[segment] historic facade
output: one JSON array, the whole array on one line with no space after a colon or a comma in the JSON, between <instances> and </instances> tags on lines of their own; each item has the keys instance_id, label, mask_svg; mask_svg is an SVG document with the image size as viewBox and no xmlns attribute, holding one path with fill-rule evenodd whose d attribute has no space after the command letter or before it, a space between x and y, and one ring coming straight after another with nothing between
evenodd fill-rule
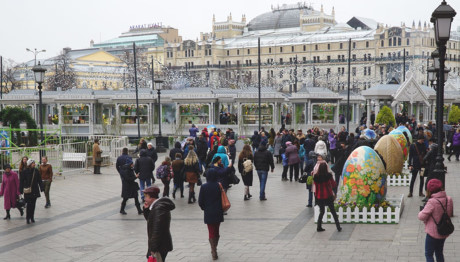
<instances>
[{"instance_id":1,"label":"historic facade","mask_svg":"<svg viewBox=\"0 0 460 262\"><path fill-rule=\"evenodd\" d=\"M414 69L416 82L427 85L427 60L435 49L434 32L429 23L414 22L411 27L405 25L390 27L367 18L353 17L346 23L340 23L335 20L335 10L328 14L322 9L318 11L303 4L272 7L271 11L257 16L243 27L247 17L242 17L241 22L233 21L232 16L228 16L226 21L219 22L213 17L211 34L202 34L198 41L187 40L181 43L165 44L167 55L164 63L171 70L186 72L187 77L204 79L212 86L237 88L243 86L254 86L257 82L258 54L258 38L261 44L262 85L285 91L294 91L302 86L321 86L335 91L347 89L347 67L349 42L351 46L351 88L365 90L374 85L386 83L393 78L403 83L404 70ZM454 31L448 44L447 59L447 67L451 68L451 76L458 76L460 67L460 31Z\"/></svg>"}]
</instances>

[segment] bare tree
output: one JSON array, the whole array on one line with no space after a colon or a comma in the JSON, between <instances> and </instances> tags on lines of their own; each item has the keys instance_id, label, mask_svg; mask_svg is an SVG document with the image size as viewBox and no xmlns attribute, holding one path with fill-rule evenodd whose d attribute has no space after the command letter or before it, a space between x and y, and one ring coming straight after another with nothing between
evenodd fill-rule
<instances>
[{"instance_id":1,"label":"bare tree","mask_svg":"<svg viewBox=\"0 0 460 262\"><path fill-rule=\"evenodd\" d=\"M136 58L137 80L138 88L149 88L151 81L151 72L149 66L150 65L148 61L145 48L136 47ZM123 73L122 78L123 88L134 88L135 86L134 58L133 51L132 49L126 49L120 59L127 65Z\"/></svg>"},{"instance_id":2,"label":"bare tree","mask_svg":"<svg viewBox=\"0 0 460 262\"><path fill-rule=\"evenodd\" d=\"M15 89L19 89L23 86L21 80L20 82L21 74L26 74L27 72L24 68L24 66L17 63L11 59L6 59L8 60L4 61L3 68L3 79L0 80L3 82L3 93L7 93Z\"/></svg>"},{"instance_id":3,"label":"bare tree","mask_svg":"<svg viewBox=\"0 0 460 262\"><path fill-rule=\"evenodd\" d=\"M71 66L71 59L67 52L63 51L60 55L55 58L54 63L54 73L48 76L46 81L49 90L56 90L60 88L64 90L70 89L77 86L76 75L74 70Z\"/></svg>"}]
</instances>

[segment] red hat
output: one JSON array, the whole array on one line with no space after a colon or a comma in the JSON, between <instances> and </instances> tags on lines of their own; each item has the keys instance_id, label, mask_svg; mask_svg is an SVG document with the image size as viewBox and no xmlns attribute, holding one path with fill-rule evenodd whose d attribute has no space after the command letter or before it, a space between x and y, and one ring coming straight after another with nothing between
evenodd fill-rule
<instances>
[{"instance_id":1,"label":"red hat","mask_svg":"<svg viewBox=\"0 0 460 262\"><path fill-rule=\"evenodd\" d=\"M153 185L149 187L142 191L146 194L147 194L151 195L154 198L158 198L160 193L160 188L158 186L154 185Z\"/></svg>"},{"instance_id":2,"label":"red hat","mask_svg":"<svg viewBox=\"0 0 460 262\"><path fill-rule=\"evenodd\" d=\"M443 185L441 181L437 179L432 179L428 182L427 186L427 190L431 192L432 193L436 193L442 190Z\"/></svg>"}]
</instances>

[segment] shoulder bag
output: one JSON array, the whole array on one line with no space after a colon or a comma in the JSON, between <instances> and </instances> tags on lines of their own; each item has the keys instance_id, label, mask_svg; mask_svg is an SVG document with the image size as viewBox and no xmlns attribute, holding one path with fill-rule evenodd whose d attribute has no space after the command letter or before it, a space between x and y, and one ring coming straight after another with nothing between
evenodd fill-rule
<instances>
[{"instance_id":1,"label":"shoulder bag","mask_svg":"<svg viewBox=\"0 0 460 262\"><path fill-rule=\"evenodd\" d=\"M228 211L231 206L231 205L225 192L221 184L222 183L219 183L219 187L221 192L221 199L223 212L224 212Z\"/></svg>"},{"instance_id":2,"label":"shoulder bag","mask_svg":"<svg viewBox=\"0 0 460 262\"><path fill-rule=\"evenodd\" d=\"M32 186L34 179L35 173L35 169L34 167L33 175L30 186L26 188L23 189L23 193L25 194L29 194L32 193Z\"/></svg>"}]
</instances>

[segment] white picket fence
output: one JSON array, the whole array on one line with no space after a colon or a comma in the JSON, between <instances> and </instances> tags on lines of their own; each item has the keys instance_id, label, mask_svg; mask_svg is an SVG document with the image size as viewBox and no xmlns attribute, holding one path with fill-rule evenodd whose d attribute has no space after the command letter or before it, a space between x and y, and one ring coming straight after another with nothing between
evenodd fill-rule
<instances>
[{"instance_id":1,"label":"white picket fence","mask_svg":"<svg viewBox=\"0 0 460 262\"><path fill-rule=\"evenodd\" d=\"M347 207L345 210L342 206L338 208L337 213L340 223L358 223L381 224L386 224L399 223L403 208L403 195L391 198L386 198L394 208L393 212L391 207L385 208L379 207L377 210L373 207L369 209L365 207L360 211L359 208L353 208ZM322 220L324 224L325 223L334 223L334 219L331 212L327 208ZM314 213L315 223L319 222L318 221L319 213L319 206L315 206Z\"/></svg>"},{"instance_id":2,"label":"white picket fence","mask_svg":"<svg viewBox=\"0 0 460 262\"><path fill-rule=\"evenodd\" d=\"M394 175L388 176L388 186L409 186L412 176L412 174L408 174L410 175L400 175L398 176Z\"/></svg>"}]
</instances>

